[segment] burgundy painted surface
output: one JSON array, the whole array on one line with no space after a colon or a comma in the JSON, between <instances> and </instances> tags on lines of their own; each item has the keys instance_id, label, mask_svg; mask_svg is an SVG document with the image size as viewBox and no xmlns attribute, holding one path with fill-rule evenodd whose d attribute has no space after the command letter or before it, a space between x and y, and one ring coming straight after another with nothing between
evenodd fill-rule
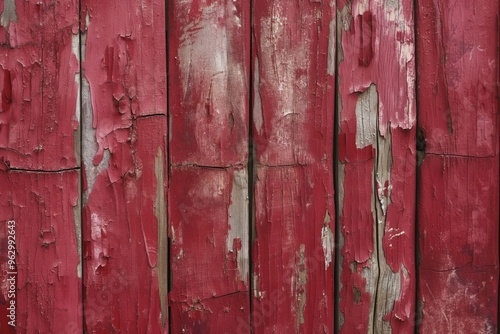
<instances>
[{"instance_id":1,"label":"burgundy painted surface","mask_svg":"<svg viewBox=\"0 0 500 334\"><path fill-rule=\"evenodd\" d=\"M291 5L286 1L255 0L253 4L254 17L253 44L253 117L252 121L255 152L255 209L255 232L253 236L253 324L255 334L272 331L282 333L333 333L334 320L333 277L334 242L333 139L335 44L335 3L321 2L299 2Z\"/></svg>"},{"instance_id":2,"label":"burgundy painted surface","mask_svg":"<svg viewBox=\"0 0 500 334\"><path fill-rule=\"evenodd\" d=\"M3 168L14 168L36 170L59 170L79 166L75 140L79 126L79 120L76 112L78 87L75 76L79 70L77 57L72 51L72 43L78 44L78 1L67 0L65 6L57 6L53 3L34 1L16 1L13 7L10 0L1 5L10 4L1 9L0 46L0 163Z\"/></svg>"},{"instance_id":3,"label":"burgundy painted surface","mask_svg":"<svg viewBox=\"0 0 500 334\"><path fill-rule=\"evenodd\" d=\"M222 333L231 332L248 322L250 309L248 283L248 270L248 259L245 263L238 262L238 253L248 249L248 240L230 239L230 228L228 215L232 192L235 169L179 167L171 168L171 182L169 190L171 200L170 211L171 253L171 267L173 279L172 291L170 295L172 302L172 331L191 333ZM241 263L247 268L240 268ZM243 225L248 226L246 220ZM244 232L248 233L248 227Z\"/></svg>"},{"instance_id":4,"label":"burgundy painted surface","mask_svg":"<svg viewBox=\"0 0 500 334\"><path fill-rule=\"evenodd\" d=\"M15 333L8 325L8 221L15 220L17 275L16 314L17 332L36 333L242 333L334 333L334 326L342 333L412 333L417 325L421 333L494 333L498 332L500 119L498 102L499 62L499 1L401 0L367 1L204 0L132 1L76 0L42 1L5 0L0 2L0 333ZM418 42L414 29L414 5L417 15ZM337 187L339 207L335 208L334 181ZM335 114L340 133L334 133Z\"/></svg>"},{"instance_id":5,"label":"burgundy painted surface","mask_svg":"<svg viewBox=\"0 0 500 334\"><path fill-rule=\"evenodd\" d=\"M419 232L420 269L418 298L422 309L421 332L426 333L461 332L496 333L498 329L499 230L499 129L498 84L499 76L498 29L499 1L478 2L420 1L418 9L419 45L418 60L420 115L419 122L426 145L424 159L420 169Z\"/></svg>"},{"instance_id":6,"label":"burgundy painted surface","mask_svg":"<svg viewBox=\"0 0 500 334\"><path fill-rule=\"evenodd\" d=\"M1 271L0 276L0 333L9 333L6 303L8 299L7 268L7 220L15 220L17 276L16 307L17 332L63 333L82 330L80 261L78 249L79 217L79 159L77 99L78 84L75 78L79 69L77 57L71 48L78 39L78 1L67 1L63 7L47 2L6 0L0 4L0 228Z\"/></svg>"},{"instance_id":7,"label":"burgundy painted surface","mask_svg":"<svg viewBox=\"0 0 500 334\"><path fill-rule=\"evenodd\" d=\"M161 0L114 2L88 0L82 2L82 51L84 79L82 83L82 113L84 178L83 189L83 234L85 327L88 332L99 333L131 332L166 333L168 329L167 291L168 269L166 206L166 187L167 183L166 148L167 125L166 110L166 80L165 5Z\"/></svg>"},{"instance_id":8,"label":"burgundy painted surface","mask_svg":"<svg viewBox=\"0 0 500 334\"><path fill-rule=\"evenodd\" d=\"M170 254L172 282L170 295L172 315L171 328L173 333L217 333L234 332L238 327L249 323L250 309L249 291L248 192L247 162L248 154L250 30L250 3L246 1L197 0L193 1L169 0L168 4L169 76L170 158L169 217Z\"/></svg>"},{"instance_id":9,"label":"burgundy painted surface","mask_svg":"<svg viewBox=\"0 0 500 334\"><path fill-rule=\"evenodd\" d=\"M0 221L3 229L6 221L12 219L16 220L17 270L17 333L61 333L82 331L81 293L81 280L78 276L80 261L78 253L74 217L79 217L78 202L79 197L78 186L79 173L75 171L55 173L0 171L0 182L2 189L0 193ZM7 323L5 318L0 319L2 334ZM6 272L2 270L1 276L2 282ZM1 306L3 316L5 306ZM4 189L13 189L6 193ZM2 246L2 251L6 253L6 249ZM3 286L1 294L4 296Z\"/></svg>"},{"instance_id":10,"label":"burgundy painted surface","mask_svg":"<svg viewBox=\"0 0 500 334\"><path fill-rule=\"evenodd\" d=\"M340 222L341 239L340 274L340 333L371 332L413 333L416 283L414 244L416 161L415 134L416 127L414 38L413 1L400 1L365 2L361 1L338 1L339 19L337 28L339 32L338 58L339 152Z\"/></svg>"}]
</instances>

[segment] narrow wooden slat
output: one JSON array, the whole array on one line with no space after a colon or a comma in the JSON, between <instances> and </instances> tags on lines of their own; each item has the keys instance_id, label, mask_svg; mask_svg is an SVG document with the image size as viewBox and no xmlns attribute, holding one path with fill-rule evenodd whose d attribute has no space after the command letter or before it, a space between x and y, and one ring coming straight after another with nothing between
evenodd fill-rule
<instances>
[{"instance_id":1,"label":"narrow wooden slat","mask_svg":"<svg viewBox=\"0 0 500 334\"><path fill-rule=\"evenodd\" d=\"M279 333L333 333L334 319L333 281L334 235L333 151L335 44L335 2L298 2L255 0L253 4L254 18L253 42L254 92L253 127L255 154L255 233L253 240L253 308L252 319L255 334L271 331Z\"/></svg>"},{"instance_id":2,"label":"narrow wooden slat","mask_svg":"<svg viewBox=\"0 0 500 334\"><path fill-rule=\"evenodd\" d=\"M419 1L418 22L419 125L422 131L419 144L423 161L420 170L419 197L419 241L420 261L418 298L421 310L422 323L420 329L422 333L466 332L471 333L498 333L499 229L499 130L498 88L499 74L498 31L499 1L472 2L436 1Z\"/></svg>"},{"instance_id":3,"label":"narrow wooden slat","mask_svg":"<svg viewBox=\"0 0 500 334\"><path fill-rule=\"evenodd\" d=\"M63 7L51 2L5 0L0 5L0 249L1 254L0 273L0 333L9 333L12 328L8 325L7 308L13 299L16 303L16 332L35 332L58 333L82 331L81 292L81 268L79 251L80 215L79 182L79 134L78 83L79 79L78 48L78 1L67 1ZM8 249L8 220L15 221L17 275L12 275L7 263ZM5 279L14 277L17 287L14 299L9 295L9 285Z\"/></svg>"},{"instance_id":4,"label":"narrow wooden slat","mask_svg":"<svg viewBox=\"0 0 500 334\"><path fill-rule=\"evenodd\" d=\"M249 260L248 177L247 169L248 147L248 134L250 23L249 18L250 10L249 1L212 1L198 0L192 1L170 0L168 13L170 119L170 146L169 228L171 247L172 290L170 294L172 315L171 328L174 333L220 333L233 332L239 327L249 323L250 308L249 295Z\"/></svg>"},{"instance_id":5,"label":"narrow wooden slat","mask_svg":"<svg viewBox=\"0 0 500 334\"><path fill-rule=\"evenodd\" d=\"M166 148L167 121L166 114L166 76L165 3L157 0L117 2L86 0L82 2L82 53L83 61L82 102L83 158L84 166L83 209L85 330L92 333L164 333L168 332L168 256L166 187L167 183Z\"/></svg>"},{"instance_id":6,"label":"narrow wooden slat","mask_svg":"<svg viewBox=\"0 0 500 334\"><path fill-rule=\"evenodd\" d=\"M383 333L413 333L416 277L414 255L416 161L415 135L416 131L415 95L414 88L415 78L413 1L342 1L338 2L338 73L339 165L340 227L341 253L339 266L340 276L340 333L370 332Z\"/></svg>"}]
</instances>

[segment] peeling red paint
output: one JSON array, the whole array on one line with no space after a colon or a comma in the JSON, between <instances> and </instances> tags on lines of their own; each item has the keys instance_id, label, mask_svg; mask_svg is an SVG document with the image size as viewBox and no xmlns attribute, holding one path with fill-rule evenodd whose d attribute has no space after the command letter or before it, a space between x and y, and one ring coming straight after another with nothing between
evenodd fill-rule
<instances>
[{"instance_id":1,"label":"peeling red paint","mask_svg":"<svg viewBox=\"0 0 500 334\"><path fill-rule=\"evenodd\" d=\"M223 332L237 326L241 323L248 323L249 307L248 277L241 278L241 270L249 270L245 268L238 268L237 254L242 250L237 240L231 252L228 248L226 239L229 233L229 212L235 169L199 168L187 166L172 168L171 174L170 195L171 200L170 211L170 219L172 290L169 297L172 301L172 328L176 331L184 331L188 333L207 332ZM247 227L249 222L244 222Z\"/></svg>"},{"instance_id":2,"label":"peeling red paint","mask_svg":"<svg viewBox=\"0 0 500 334\"><path fill-rule=\"evenodd\" d=\"M499 0L456 3L449 0L319 1L245 0L152 0L119 2L91 0L38 1L3 0L0 9L0 333L16 332L8 326L7 221L16 220L17 266L17 332L87 333L206 333L334 333L334 323L341 333L412 333L415 329L424 333L498 332L499 299L499 120L498 93ZM414 5L418 17L419 130L416 125ZM339 254L335 257L335 224L339 224ZM339 208L334 208L334 177L337 181ZM338 161L333 161L334 137L338 140ZM335 111L340 133L333 134ZM420 259L418 278L414 261ZM415 246L415 227L420 244Z\"/></svg>"},{"instance_id":3,"label":"peeling red paint","mask_svg":"<svg viewBox=\"0 0 500 334\"><path fill-rule=\"evenodd\" d=\"M498 333L499 234L498 230L499 214L499 133L498 84L499 80L498 27L499 1L475 3L457 3L449 1L425 1L421 2L418 8L419 56L418 60L420 115L422 162L420 171L419 228L420 261L418 301L421 305L421 331L426 333L465 332Z\"/></svg>"},{"instance_id":4,"label":"peeling red paint","mask_svg":"<svg viewBox=\"0 0 500 334\"><path fill-rule=\"evenodd\" d=\"M63 333L82 330L81 287L78 229L80 213L79 198L79 156L77 100L78 86L76 79L79 69L78 60L72 49L73 41L78 31L78 1L67 1L63 7L51 2L4 0L0 5L0 222L1 271L0 276L0 333L10 333L12 329L8 324L6 301L16 300L16 332L27 332ZM7 293L7 265L7 237L4 233L8 220L15 220L17 279L16 298L10 298Z\"/></svg>"},{"instance_id":5,"label":"peeling red paint","mask_svg":"<svg viewBox=\"0 0 500 334\"><path fill-rule=\"evenodd\" d=\"M172 130L170 135L171 163L176 164L193 164L218 167L241 164L248 158L248 127L249 63L250 10L248 1L205 1L199 0L188 2L177 0L169 0L169 37L170 59L169 74L172 79L170 86L170 118Z\"/></svg>"},{"instance_id":6,"label":"peeling red paint","mask_svg":"<svg viewBox=\"0 0 500 334\"><path fill-rule=\"evenodd\" d=\"M239 327L249 325L250 307L249 288L248 197L247 162L248 154L250 31L250 3L246 1L192 1L170 0L168 25L169 37L170 150L171 180L169 191L169 232L171 240L171 263L172 289L170 296L172 312L171 325L172 332L198 333L205 332L233 332Z\"/></svg>"},{"instance_id":7,"label":"peeling red paint","mask_svg":"<svg viewBox=\"0 0 500 334\"><path fill-rule=\"evenodd\" d=\"M9 220L16 220L17 271L16 314L17 332L33 333L35 332L52 333L81 332L82 328L81 295L81 280L77 275L78 267L80 263L74 220L74 210L77 206L79 196L78 189L79 171L71 171L56 173L0 171L0 221L3 230ZM0 319L2 333L7 333L7 317ZM2 283L7 276L7 271L2 270L0 277ZM6 297L3 282L0 291L1 299ZM4 316L7 305L0 305L0 314ZM2 248L2 254L7 255L7 248ZM3 189L12 189L7 192Z\"/></svg>"},{"instance_id":8,"label":"peeling red paint","mask_svg":"<svg viewBox=\"0 0 500 334\"><path fill-rule=\"evenodd\" d=\"M332 227L326 216L334 213L331 166L326 162L306 166L274 167L259 167L257 173L258 179L255 190L256 212L256 237L254 244L253 257L254 261L253 322L255 332L265 332L271 327L280 332L301 333L320 332L333 333L333 263L325 263L325 251L323 247L322 230L323 226ZM327 251L333 253L333 247Z\"/></svg>"},{"instance_id":9,"label":"peeling red paint","mask_svg":"<svg viewBox=\"0 0 500 334\"><path fill-rule=\"evenodd\" d=\"M131 332L168 333L167 294L167 266L168 260L166 215L167 153L166 82L165 3L160 1L135 1L120 3L88 0L82 2L82 56L83 60L82 111L84 179L84 196L83 221L85 328L88 332L99 333Z\"/></svg>"},{"instance_id":10,"label":"peeling red paint","mask_svg":"<svg viewBox=\"0 0 500 334\"><path fill-rule=\"evenodd\" d=\"M253 322L255 334L270 331L292 333L333 333L334 320L333 315L333 264L327 260L333 258L333 244L324 238L333 238L334 222L327 217L335 217L333 194L333 138L335 47L335 2L299 2L292 5L285 1L258 0L254 2L254 44L254 105L253 116L256 178L255 193L255 234L253 244Z\"/></svg>"},{"instance_id":11,"label":"peeling red paint","mask_svg":"<svg viewBox=\"0 0 500 334\"><path fill-rule=\"evenodd\" d=\"M5 30L5 38L0 47L0 160L10 168L37 170L59 170L77 167L79 163L75 150L75 133L79 128L79 121L76 113L78 85L75 81L75 76L79 70L77 58L72 52L72 39L78 31L78 1L67 1L66 6L57 6L53 3L34 1L16 1L17 6L8 5L10 13L5 12L7 6L1 9L0 18L0 29Z\"/></svg>"},{"instance_id":12,"label":"peeling red paint","mask_svg":"<svg viewBox=\"0 0 500 334\"><path fill-rule=\"evenodd\" d=\"M341 271L340 309L344 322L340 327L340 333L364 332L368 331L410 333L414 327L415 292L414 233L416 165L416 152L415 145L416 121L414 84L415 80L413 14L413 1L395 1L373 2L353 1L339 4L338 38L339 94L339 158L344 175L339 179L343 188L340 222L343 239ZM351 317L357 313L361 317Z\"/></svg>"}]
</instances>

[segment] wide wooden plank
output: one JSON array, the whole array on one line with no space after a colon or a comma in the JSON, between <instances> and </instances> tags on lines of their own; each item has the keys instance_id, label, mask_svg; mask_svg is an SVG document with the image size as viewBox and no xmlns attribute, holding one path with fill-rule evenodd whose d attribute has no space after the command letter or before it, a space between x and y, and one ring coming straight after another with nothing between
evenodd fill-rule
<instances>
[{"instance_id":1,"label":"wide wooden plank","mask_svg":"<svg viewBox=\"0 0 500 334\"><path fill-rule=\"evenodd\" d=\"M5 0L0 3L0 248L1 255L0 271L0 333L9 333L14 329L7 322L14 320L17 332L82 332L82 296L81 292L79 167L80 145L78 95L79 83L78 42L78 1L68 0L62 7L53 2ZM15 319L6 317L13 315L9 309L11 302L15 302ZM13 268L7 262L15 256L17 267ZM8 253L14 242L16 251ZM11 291L11 281L16 289Z\"/></svg>"},{"instance_id":2,"label":"wide wooden plank","mask_svg":"<svg viewBox=\"0 0 500 334\"><path fill-rule=\"evenodd\" d=\"M3 283L0 292L0 300L7 302L0 305L0 332L9 333L7 310L11 300L15 301L16 313L15 324L17 333L71 333L82 332L81 273L80 257L78 253L79 241L77 235L79 228L80 213L79 198L79 171L73 171L50 173L34 172L0 171L0 247L3 261L8 254L7 221L15 221L16 270L9 269L8 262L1 261L0 281L4 282L13 277L17 287L14 298L8 297L9 285ZM7 274L14 271L18 274Z\"/></svg>"},{"instance_id":3,"label":"wide wooden plank","mask_svg":"<svg viewBox=\"0 0 500 334\"><path fill-rule=\"evenodd\" d=\"M255 182L254 194L255 206L255 222L253 240L253 303L252 322L254 333L272 332L283 333L333 333L334 327L333 273L334 243L333 141L335 47L335 2L297 2L257 0L253 2L254 17L253 44L253 131Z\"/></svg>"},{"instance_id":4,"label":"wide wooden plank","mask_svg":"<svg viewBox=\"0 0 500 334\"><path fill-rule=\"evenodd\" d=\"M385 333L413 333L414 321L416 279L414 254L416 159L415 135L416 131L414 36L413 1L343 1L338 1L338 74L339 166L338 171L340 230L339 283L340 333L370 332Z\"/></svg>"},{"instance_id":5,"label":"wide wooden plank","mask_svg":"<svg viewBox=\"0 0 500 334\"><path fill-rule=\"evenodd\" d=\"M250 30L250 2L241 0L229 1L214 1L198 0L192 1L170 0L168 4L169 82L170 163L169 212L169 230L171 241L171 256L172 288L170 295L172 313L171 328L173 333L219 333L234 332L238 327L249 323L250 311L249 286L249 250L248 183L247 160L248 154Z\"/></svg>"},{"instance_id":6,"label":"wide wooden plank","mask_svg":"<svg viewBox=\"0 0 500 334\"><path fill-rule=\"evenodd\" d=\"M53 2L23 1L6 0L0 6L0 39L0 163L7 168L14 168L36 170L60 170L79 166L79 113L77 96L79 75L78 50L78 1L70 0L62 7Z\"/></svg>"},{"instance_id":7,"label":"wide wooden plank","mask_svg":"<svg viewBox=\"0 0 500 334\"><path fill-rule=\"evenodd\" d=\"M419 146L423 160L420 171L418 214L420 263L418 298L421 310L421 333L461 332L474 333L498 333L499 229L499 138L500 126L498 100L499 67L498 34L499 1L468 2L419 0L418 13L418 36L419 124L421 131Z\"/></svg>"},{"instance_id":8,"label":"wide wooden plank","mask_svg":"<svg viewBox=\"0 0 500 334\"><path fill-rule=\"evenodd\" d=\"M248 271L249 266L248 243L248 195L247 173L245 169L195 168L190 166L180 167L172 168L169 192L171 201L170 209L171 263L173 282L171 295L172 305L172 330L179 332L196 333L200 332L221 333L231 332L242 323L249 322L249 308Z\"/></svg>"},{"instance_id":9,"label":"wide wooden plank","mask_svg":"<svg viewBox=\"0 0 500 334\"><path fill-rule=\"evenodd\" d=\"M136 332L145 333L168 333L168 256L166 187L167 183L166 148L167 123L166 112L166 75L165 2L151 0L145 1L109 2L89 0L82 2L82 54L83 62L82 99L83 160L84 164L83 211L85 330L94 333Z\"/></svg>"}]
</instances>

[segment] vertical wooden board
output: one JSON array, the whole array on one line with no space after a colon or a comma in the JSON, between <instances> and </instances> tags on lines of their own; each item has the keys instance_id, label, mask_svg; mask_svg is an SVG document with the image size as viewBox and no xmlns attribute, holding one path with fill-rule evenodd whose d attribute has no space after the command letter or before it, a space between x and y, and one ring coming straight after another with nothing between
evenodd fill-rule
<instances>
[{"instance_id":1,"label":"vertical wooden board","mask_svg":"<svg viewBox=\"0 0 500 334\"><path fill-rule=\"evenodd\" d=\"M277 332L298 333L333 333L333 256L334 246L333 221L334 205L332 188L333 176L330 163L325 161L313 165L284 167L262 167L258 169L256 188L256 229L257 237L254 243L253 318L254 331L260 333L273 329Z\"/></svg>"},{"instance_id":2,"label":"vertical wooden board","mask_svg":"<svg viewBox=\"0 0 500 334\"><path fill-rule=\"evenodd\" d=\"M0 332L9 333L6 302L16 300L16 332L82 332L81 293L79 163L80 157L78 92L79 88L78 15L79 2L69 0L63 6L53 2L5 0L0 5L0 221L3 232L8 220L15 220L16 253L17 269L15 298L9 297L7 279L14 275L7 274L5 258L8 254L8 236L3 233L0 242L2 252L0 306Z\"/></svg>"},{"instance_id":3,"label":"vertical wooden board","mask_svg":"<svg viewBox=\"0 0 500 334\"><path fill-rule=\"evenodd\" d=\"M166 119L165 115L134 119L129 135L132 139L128 142L115 143L123 149L122 156L117 159L117 164L128 158L132 158L134 162L133 169L123 169L124 175L114 182L108 168L96 175L92 189L88 189L88 198L83 209L84 241L85 326L87 331L98 333L131 332L166 333L168 328L167 308L168 254L165 189L166 185L165 147Z\"/></svg>"},{"instance_id":4,"label":"vertical wooden board","mask_svg":"<svg viewBox=\"0 0 500 334\"><path fill-rule=\"evenodd\" d=\"M253 241L253 324L255 333L271 331L292 333L333 332L334 321L333 246L334 241L333 138L335 47L335 2L299 2L292 5L285 1L255 0L253 6L254 94L252 123L254 136L256 181L255 188L255 233Z\"/></svg>"},{"instance_id":5,"label":"vertical wooden board","mask_svg":"<svg viewBox=\"0 0 500 334\"><path fill-rule=\"evenodd\" d=\"M233 332L240 323L248 323L250 311L249 290L249 257L248 178L247 174L248 136L250 25L250 3L246 1L195 0L191 1L169 0L169 7L169 106L171 182L169 189L169 231L171 239L171 259L172 289L170 296L172 311L171 331L188 333L209 332Z\"/></svg>"},{"instance_id":6,"label":"vertical wooden board","mask_svg":"<svg viewBox=\"0 0 500 334\"><path fill-rule=\"evenodd\" d=\"M420 220L420 269L419 298L422 305L422 323L420 329L422 333L464 332L477 333L497 333L498 283L498 237L498 212L499 195L498 191L487 191L499 183L497 157L479 159L468 157L426 155L421 171L419 214Z\"/></svg>"},{"instance_id":7,"label":"vertical wooden board","mask_svg":"<svg viewBox=\"0 0 500 334\"><path fill-rule=\"evenodd\" d=\"M339 158L340 216L342 247L340 269L340 333L373 332L413 333L416 277L414 260L415 198L416 175L415 120L415 95L414 88L415 76L413 14L413 0L376 1L349 1L339 0L338 4L338 82Z\"/></svg>"},{"instance_id":8,"label":"vertical wooden board","mask_svg":"<svg viewBox=\"0 0 500 334\"><path fill-rule=\"evenodd\" d=\"M166 148L167 125L166 110L166 80L165 3L158 1L133 1L121 3L88 0L82 2L82 51L84 75L82 82L82 113L84 180L83 190L84 292L85 330L94 333L135 332L168 333L168 256L166 187L167 183Z\"/></svg>"},{"instance_id":9,"label":"vertical wooden board","mask_svg":"<svg viewBox=\"0 0 500 334\"><path fill-rule=\"evenodd\" d=\"M59 170L79 166L79 112L77 101L79 73L78 54L78 1L72 0L65 1L65 5L59 5L54 2L22 1L7 0L3 2L0 15L0 163L8 168L36 170Z\"/></svg>"},{"instance_id":10,"label":"vertical wooden board","mask_svg":"<svg viewBox=\"0 0 500 334\"><path fill-rule=\"evenodd\" d=\"M171 79L169 88L170 146L171 154L170 159L173 164L189 164L224 167L231 165L244 164L248 155L248 121L250 30L250 10L249 1L197 0L193 1L169 0L169 75Z\"/></svg>"},{"instance_id":11,"label":"vertical wooden board","mask_svg":"<svg viewBox=\"0 0 500 334\"><path fill-rule=\"evenodd\" d=\"M419 125L421 132L419 144L423 161L420 168L419 197L419 222L420 266L418 299L422 314L421 331L427 333L460 332L494 333L498 332L499 230L499 133L498 84L499 77L498 32L499 2L459 3L448 1L420 1L418 8L418 20Z\"/></svg>"},{"instance_id":12,"label":"vertical wooden board","mask_svg":"<svg viewBox=\"0 0 500 334\"><path fill-rule=\"evenodd\" d=\"M243 169L197 168L187 166L172 168L170 188L171 200L170 215L172 286L171 298L172 302L172 329L179 332L193 333L204 332L224 333L233 331L242 321L248 323L249 311L248 274L249 267L248 240L248 190L247 171Z\"/></svg>"},{"instance_id":13,"label":"vertical wooden board","mask_svg":"<svg viewBox=\"0 0 500 334\"><path fill-rule=\"evenodd\" d=\"M16 261L17 267L16 312L16 332L33 333L73 333L82 331L81 292L81 271L78 244L75 228L80 218L79 203L79 171L73 171L49 173L33 172L0 171L0 221L3 229L8 220L15 220ZM8 333L7 318L1 318L1 333ZM6 284L2 283L0 290L0 299L6 299ZM0 276L1 282L6 282L7 271L2 270ZM8 253L4 238L0 242L3 252ZM7 305L0 305L2 316ZM4 262L0 268L5 269Z\"/></svg>"}]
</instances>

